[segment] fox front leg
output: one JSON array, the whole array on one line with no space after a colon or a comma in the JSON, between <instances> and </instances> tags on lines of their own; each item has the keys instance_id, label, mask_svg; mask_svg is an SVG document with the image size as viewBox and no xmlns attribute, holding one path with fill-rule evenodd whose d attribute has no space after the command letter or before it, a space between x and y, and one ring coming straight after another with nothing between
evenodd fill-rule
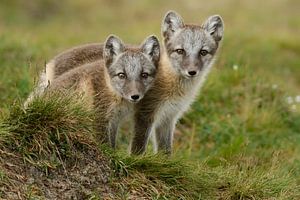
<instances>
[{"instance_id":1,"label":"fox front leg","mask_svg":"<svg viewBox=\"0 0 300 200\"><path fill-rule=\"evenodd\" d=\"M119 125L119 121L115 122L114 122L110 124L109 133L109 139L111 147L114 149L116 148L116 138L118 133Z\"/></svg>"},{"instance_id":2,"label":"fox front leg","mask_svg":"<svg viewBox=\"0 0 300 200\"><path fill-rule=\"evenodd\" d=\"M151 118L144 114L143 116L139 113L137 113L135 117L134 135L133 138L131 146L131 153L137 155L144 153L146 149L148 143L149 137L153 128L153 122L151 119Z\"/></svg>"},{"instance_id":3,"label":"fox front leg","mask_svg":"<svg viewBox=\"0 0 300 200\"><path fill-rule=\"evenodd\" d=\"M173 139L174 132L175 128L175 122L176 120L172 118L167 118L169 119L165 119L161 122L158 125L155 130L155 137L156 145L155 143L156 149L156 151L164 153L169 155L172 153Z\"/></svg>"}]
</instances>

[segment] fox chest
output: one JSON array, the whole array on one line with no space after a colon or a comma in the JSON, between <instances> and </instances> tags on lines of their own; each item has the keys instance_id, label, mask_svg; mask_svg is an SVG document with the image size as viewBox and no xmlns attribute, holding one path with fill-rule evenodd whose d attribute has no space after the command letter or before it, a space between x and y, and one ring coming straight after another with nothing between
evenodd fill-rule
<instances>
[{"instance_id":1,"label":"fox chest","mask_svg":"<svg viewBox=\"0 0 300 200\"><path fill-rule=\"evenodd\" d=\"M156 124L160 124L160 123L165 121L176 120L181 117L184 112L188 109L192 101L192 99L183 98L179 98L177 99L171 99L163 102L158 108L155 114L155 119L154 117L155 123Z\"/></svg>"},{"instance_id":2,"label":"fox chest","mask_svg":"<svg viewBox=\"0 0 300 200\"><path fill-rule=\"evenodd\" d=\"M162 122L175 120L175 121L183 115L183 113L187 111L194 100L197 94L198 88L200 87L195 86L194 87L186 88L185 90L185 94L180 96L179 95L171 97L162 102L158 107L158 108L155 113L155 117L154 119L156 124L160 124Z\"/></svg>"}]
</instances>

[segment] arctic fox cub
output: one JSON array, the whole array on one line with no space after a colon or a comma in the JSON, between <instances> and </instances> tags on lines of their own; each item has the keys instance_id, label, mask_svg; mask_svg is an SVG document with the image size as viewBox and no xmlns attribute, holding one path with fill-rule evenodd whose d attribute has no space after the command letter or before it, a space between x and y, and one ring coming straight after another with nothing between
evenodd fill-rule
<instances>
[{"instance_id":1,"label":"arctic fox cub","mask_svg":"<svg viewBox=\"0 0 300 200\"><path fill-rule=\"evenodd\" d=\"M154 84L142 100L136 105L135 124L135 132L131 147L131 152L135 154L139 154L144 152L151 132L153 133L156 149L170 154L172 150L173 136L175 126L177 121L189 107L194 100L212 66L221 40L223 36L223 21L221 17L217 15L209 17L202 26L185 24L180 16L173 11L169 11L164 18L162 24L162 33L164 40L164 51L161 57L156 78Z\"/></svg>"},{"instance_id":2,"label":"arctic fox cub","mask_svg":"<svg viewBox=\"0 0 300 200\"><path fill-rule=\"evenodd\" d=\"M119 122L128 114L133 113L134 104L140 101L152 85L154 81L156 74L158 62L160 58L160 47L158 39L154 36L148 37L140 47L124 45L122 41L115 36L109 36L103 47L103 60L97 60L74 68L62 74L51 82L46 91L60 91L64 92L73 89L87 96L91 101L96 110L96 125L98 134L97 138L102 143L110 143L111 147L115 147L115 141L118 130Z\"/></svg>"}]
</instances>

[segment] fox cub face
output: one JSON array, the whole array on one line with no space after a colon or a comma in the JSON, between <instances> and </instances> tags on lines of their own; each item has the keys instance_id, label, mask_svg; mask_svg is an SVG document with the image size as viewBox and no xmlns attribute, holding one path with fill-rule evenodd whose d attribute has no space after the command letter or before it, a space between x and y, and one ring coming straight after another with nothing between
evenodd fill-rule
<instances>
[{"instance_id":1,"label":"fox cub face","mask_svg":"<svg viewBox=\"0 0 300 200\"><path fill-rule=\"evenodd\" d=\"M212 16L207 19L205 23L201 26L192 25L188 25L184 24L183 19L176 13L170 10L166 15L162 23L162 32L167 53L170 61L172 65L175 69L177 73L186 78L192 78L201 75L201 71L208 67L212 63L213 59L223 35L223 22L221 17L217 15Z\"/></svg>"},{"instance_id":2,"label":"fox cub face","mask_svg":"<svg viewBox=\"0 0 300 200\"><path fill-rule=\"evenodd\" d=\"M158 64L160 57L160 47L158 39L154 36L150 36L142 43L140 47L126 47L120 39L115 36L110 36L106 41L104 48L104 57L106 64L107 70L110 77L111 84L115 91L125 99L131 102L137 102L142 99L145 94L152 85L156 74Z\"/></svg>"}]
</instances>

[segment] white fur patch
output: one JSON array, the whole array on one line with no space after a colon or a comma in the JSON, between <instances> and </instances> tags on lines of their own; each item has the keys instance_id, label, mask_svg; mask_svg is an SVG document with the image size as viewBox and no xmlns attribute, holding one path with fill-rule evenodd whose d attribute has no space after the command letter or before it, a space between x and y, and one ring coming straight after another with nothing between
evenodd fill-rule
<instances>
[{"instance_id":1,"label":"white fur patch","mask_svg":"<svg viewBox=\"0 0 300 200\"><path fill-rule=\"evenodd\" d=\"M39 79L38 84L34 89L33 92L31 92L29 96L25 102L24 105L25 108L27 108L29 103L31 103L34 98L37 97L41 96L44 92L45 90L48 86L48 82L46 77L46 73L44 72L43 71L40 75Z\"/></svg>"},{"instance_id":2,"label":"white fur patch","mask_svg":"<svg viewBox=\"0 0 300 200\"><path fill-rule=\"evenodd\" d=\"M50 83L54 80L55 70L54 72L55 66L55 60L51 60L50 62L46 64L46 78L47 82L51 82Z\"/></svg>"}]
</instances>

